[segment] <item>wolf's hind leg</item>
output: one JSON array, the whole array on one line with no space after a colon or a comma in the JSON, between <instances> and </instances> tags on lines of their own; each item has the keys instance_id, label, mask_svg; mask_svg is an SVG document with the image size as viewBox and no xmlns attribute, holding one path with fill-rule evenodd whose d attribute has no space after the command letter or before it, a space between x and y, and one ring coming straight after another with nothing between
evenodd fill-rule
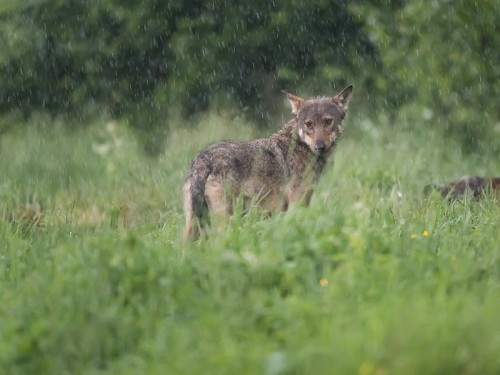
<instances>
[{"instance_id":1,"label":"wolf's hind leg","mask_svg":"<svg viewBox=\"0 0 500 375\"><path fill-rule=\"evenodd\" d=\"M227 190L223 184L213 180L208 180L205 189L205 196L209 209L211 221L218 232L222 231L227 224L229 217L232 213L232 206L229 199L228 200Z\"/></svg>"}]
</instances>

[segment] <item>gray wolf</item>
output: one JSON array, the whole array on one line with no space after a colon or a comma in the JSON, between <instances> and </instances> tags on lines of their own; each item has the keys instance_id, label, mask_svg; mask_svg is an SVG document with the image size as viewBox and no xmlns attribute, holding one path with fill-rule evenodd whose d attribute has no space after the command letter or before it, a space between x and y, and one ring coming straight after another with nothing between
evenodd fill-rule
<instances>
[{"instance_id":1,"label":"gray wolf","mask_svg":"<svg viewBox=\"0 0 500 375\"><path fill-rule=\"evenodd\" d=\"M267 213L287 210L290 204L297 202L309 204L313 190L321 175L328 159L336 147L342 135L342 122L347 112L353 89L352 84L333 97L320 97L306 100L283 91L291 105L293 118L277 132L267 137L246 142L221 141L211 145L196 155L188 172L183 191L185 220L184 239L196 238L209 221L216 221L219 228L233 212L234 205L237 199L242 199L243 209L247 209L253 201Z\"/></svg>"},{"instance_id":2,"label":"gray wolf","mask_svg":"<svg viewBox=\"0 0 500 375\"><path fill-rule=\"evenodd\" d=\"M424 191L424 195L430 195L432 191L439 191L443 198L456 199L469 195L470 195L475 199L479 199L487 195L489 191L495 192L496 196L500 198L500 177L464 176L457 180L442 184L434 184L425 186Z\"/></svg>"}]
</instances>

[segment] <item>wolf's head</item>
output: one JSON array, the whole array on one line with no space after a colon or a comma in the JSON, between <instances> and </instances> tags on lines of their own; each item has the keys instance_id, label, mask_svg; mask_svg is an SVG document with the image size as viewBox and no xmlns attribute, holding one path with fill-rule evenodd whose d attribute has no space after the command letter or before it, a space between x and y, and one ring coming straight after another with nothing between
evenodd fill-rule
<instances>
[{"instance_id":1,"label":"wolf's head","mask_svg":"<svg viewBox=\"0 0 500 375\"><path fill-rule=\"evenodd\" d=\"M333 150L342 134L342 128L341 124L347 112L349 103L351 99L354 86L350 85L333 97L323 97L306 100L283 91L290 102L297 125L297 133L300 140L307 145L314 154L318 155L323 154L327 154Z\"/></svg>"}]
</instances>

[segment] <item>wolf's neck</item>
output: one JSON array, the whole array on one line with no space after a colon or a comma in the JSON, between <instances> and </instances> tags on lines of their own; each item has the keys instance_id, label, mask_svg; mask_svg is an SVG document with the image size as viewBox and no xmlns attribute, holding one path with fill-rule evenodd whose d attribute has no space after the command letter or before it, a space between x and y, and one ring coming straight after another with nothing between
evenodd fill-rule
<instances>
[{"instance_id":1,"label":"wolf's neck","mask_svg":"<svg viewBox=\"0 0 500 375\"><path fill-rule=\"evenodd\" d=\"M294 118L287 123L278 131L270 136L276 141L284 156L288 155L292 152L302 149L304 145L300 141L298 138L296 122L295 122Z\"/></svg>"},{"instance_id":2,"label":"wolf's neck","mask_svg":"<svg viewBox=\"0 0 500 375\"><path fill-rule=\"evenodd\" d=\"M319 178L326 164L326 159L323 157L317 157L311 152L308 146L299 139L297 132L297 125L294 119L293 119L286 124L278 132L273 135L282 151L288 166L289 170L296 171L299 175L306 174L309 172L313 172L316 179Z\"/></svg>"}]
</instances>

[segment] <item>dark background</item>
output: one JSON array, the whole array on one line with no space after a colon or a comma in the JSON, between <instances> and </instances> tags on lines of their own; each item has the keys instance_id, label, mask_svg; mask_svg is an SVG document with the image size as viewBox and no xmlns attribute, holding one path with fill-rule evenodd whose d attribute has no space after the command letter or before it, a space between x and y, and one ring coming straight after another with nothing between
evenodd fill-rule
<instances>
[{"instance_id":1,"label":"dark background","mask_svg":"<svg viewBox=\"0 0 500 375\"><path fill-rule=\"evenodd\" d=\"M190 123L190 119L215 105L238 109L258 126L276 127L272 120L283 102L280 90L284 89L302 96L334 93L352 82L356 89L356 111L376 120L384 112L394 125L402 114L418 126L435 126L442 130L443 137L456 137L466 150L495 147L494 136L500 120L500 4L497 0L469 1L323 1L268 0L242 1L215 0L207 1L156 0L130 1L17 1L9 0L0 5L0 132L4 133L18 126L29 126L35 116L40 114L66 118L68 128L79 128L98 116L123 120L137 130L147 151L153 154L160 152L169 128L169 120L175 115Z\"/></svg>"}]
</instances>

